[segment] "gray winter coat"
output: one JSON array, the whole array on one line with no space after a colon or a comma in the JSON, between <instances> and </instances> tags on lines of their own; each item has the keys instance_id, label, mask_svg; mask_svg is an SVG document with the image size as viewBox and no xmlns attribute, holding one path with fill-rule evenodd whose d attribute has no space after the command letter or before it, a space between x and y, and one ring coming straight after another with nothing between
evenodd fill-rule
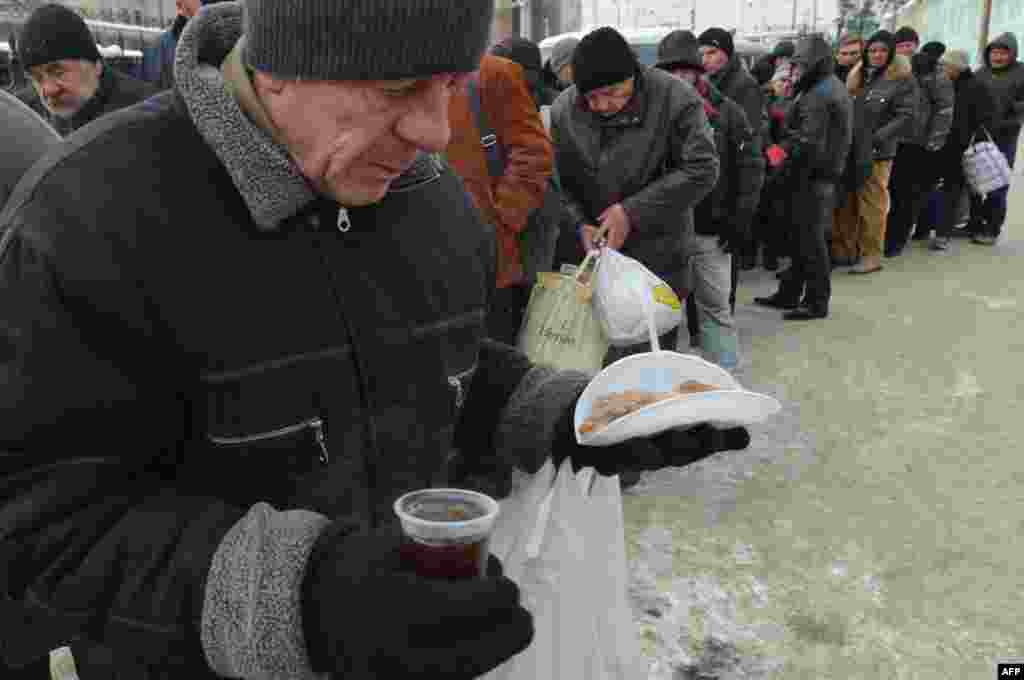
<instances>
[{"instance_id":1,"label":"gray winter coat","mask_svg":"<svg viewBox=\"0 0 1024 680\"><path fill-rule=\"evenodd\" d=\"M1013 141L1019 133L1024 122L1024 65L1018 59L1018 41L1013 33L1004 33L991 42L986 49L984 55L985 66L978 71L977 75L981 82L990 88L996 101L997 113L997 129L992 132L995 137L1008 143ZM1010 50L1013 60L1009 67L997 71L992 69L990 61L990 52L995 47L1004 47Z\"/></svg>"},{"instance_id":2,"label":"gray winter coat","mask_svg":"<svg viewBox=\"0 0 1024 680\"><path fill-rule=\"evenodd\" d=\"M726 65L717 73L710 77L711 82L720 90L722 94L742 107L749 123L757 135L763 136L765 124L763 93L754 77L749 73L738 55L734 55Z\"/></svg>"},{"instance_id":3,"label":"gray winter coat","mask_svg":"<svg viewBox=\"0 0 1024 680\"><path fill-rule=\"evenodd\" d=\"M895 158L900 142L913 134L918 101L918 88L908 59L901 55L895 55L888 65L870 80L866 80L864 66L868 59L865 47L864 58L852 70L847 79L847 86L851 95L863 105L868 128L873 132L874 160L890 160Z\"/></svg>"},{"instance_id":4,"label":"gray winter coat","mask_svg":"<svg viewBox=\"0 0 1024 680\"><path fill-rule=\"evenodd\" d=\"M941 149L945 145L952 123L954 111L954 89L952 83L934 63L928 63L929 56L920 54L913 57L914 69L919 90L917 115L914 134L905 142L935 150ZM919 64L924 68L919 74Z\"/></svg>"},{"instance_id":5,"label":"gray winter coat","mask_svg":"<svg viewBox=\"0 0 1024 680\"><path fill-rule=\"evenodd\" d=\"M640 261L678 290L688 288L686 261L695 245L693 209L714 187L719 175L719 162L712 131L705 114L703 101L693 88L662 71L648 68L637 73L636 92L623 111L608 119L591 112L575 86L565 90L552 107L552 135L556 151L556 164L568 209L576 224L597 224L599 215L612 204L621 203L630 220L631 233L621 252Z\"/></svg>"},{"instance_id":6,"label":"gray winter coat","mask_svg":"<svg viewBox=\"0 0 1024 680\"><path fill-rule=\"evenodd\" d=\"M5 203L23 174L49 149L60 142L60 138L48 124L26 105L7 92L0 90L0 126L4 131L4 143L0 148L0 208Z\"/></svg>"}]
</instances>

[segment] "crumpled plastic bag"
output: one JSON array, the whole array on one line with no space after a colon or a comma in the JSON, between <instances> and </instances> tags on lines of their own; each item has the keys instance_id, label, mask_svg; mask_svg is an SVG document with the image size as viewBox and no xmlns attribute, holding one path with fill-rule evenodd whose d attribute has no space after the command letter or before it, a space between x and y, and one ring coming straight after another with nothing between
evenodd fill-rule
<instances>
[{"instance_id":1,"label":"crumpled plastic bag","mask_svg":"<svg viewBox=\"0 0 1024 680\"><path fill-rule=\"evenodd\" d=\"M657 334L661 336L677 327L681 321L682 304L672 288L638 261L605 246L601 252L595 275L595 289L593 303L595 315L604 330L610 344L621 347L639 344L649 340L648 326L645 305L651 305Z\"/></svg>"}]
</instances>

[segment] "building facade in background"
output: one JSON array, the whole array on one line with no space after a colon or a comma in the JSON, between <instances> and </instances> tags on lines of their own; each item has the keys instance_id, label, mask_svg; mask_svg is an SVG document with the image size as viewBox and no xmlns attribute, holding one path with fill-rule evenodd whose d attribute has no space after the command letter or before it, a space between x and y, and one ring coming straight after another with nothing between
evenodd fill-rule
<instances>
[{"instance_id":1,"label":"building facade in background","mask_svg":"<svg viewBox=\"0 0 1024 680\"><path fill-rule=\"evenodd\" d=\"M897 26L910 25L919 33L923 42L938 40L946 44L948 49L963 49L970 55L973 67L980 67L979 38L981 32L982 0L916 0L898 12L893 23ZM1024 38L1024 0L991 0L992 6L988 36L990 40L1005 32L1015 32L1019 38Z\"/></svg>"}]
</instances>

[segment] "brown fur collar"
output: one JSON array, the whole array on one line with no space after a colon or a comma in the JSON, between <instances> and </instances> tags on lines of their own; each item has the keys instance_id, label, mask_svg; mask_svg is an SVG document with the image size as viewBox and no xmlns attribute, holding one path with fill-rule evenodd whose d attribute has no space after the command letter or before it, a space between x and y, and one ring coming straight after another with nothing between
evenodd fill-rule
<instances>
[{"instance_id":1,"label":"brown fur collar","mask_svg":"<svg viewBox=\"0 0 1024 680\"><path fill-rule=\"evenodd\" d=\"M882 76L884 80L898 81L911 79L913 75L910 59L902 55L896 55ZM854 66L847 78L847 86L849 93L853 96L859 96L863 94L865 89L863 67L864 62L860 61Z\"/></svg>"}]
</instances>

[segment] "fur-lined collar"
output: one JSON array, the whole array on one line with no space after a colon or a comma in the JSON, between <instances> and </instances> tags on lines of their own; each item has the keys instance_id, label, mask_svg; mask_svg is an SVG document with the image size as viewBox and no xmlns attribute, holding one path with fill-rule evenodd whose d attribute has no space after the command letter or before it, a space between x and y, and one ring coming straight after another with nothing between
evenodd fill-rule
<instances>
[{"instance_id":1,"label":"fur-lined collar","mask_svg":"<svg viewBox=\"0 0 1024 680\"><path fill-rule=\"evenodd\" d=\"M206 6L185 26L177 47L174 65L175 84L197 129L222 162L245 201L254 220L262 229L271 230L315 199L316 195L286 151L267 134L248 119L226 87L219 67L242 34L243 9L240 2L224 2Z\"/></svg>"},{"instance_id":2,"label":"fur-lined collar","mask_svg":"<svg viewBox=\"0 0 1024 680\"><path fill-rule=\"evenodd\" d=\"M895 55L892 62L886 67L884 72L878 77L879 80L896 81L908 80L914 78L910 60L902 55ZM855 65L847 77L847 87L850 94L854 96L862 95L865 91L864 74L864 64L863 60Z\"/></svg>"}]
</instances>

